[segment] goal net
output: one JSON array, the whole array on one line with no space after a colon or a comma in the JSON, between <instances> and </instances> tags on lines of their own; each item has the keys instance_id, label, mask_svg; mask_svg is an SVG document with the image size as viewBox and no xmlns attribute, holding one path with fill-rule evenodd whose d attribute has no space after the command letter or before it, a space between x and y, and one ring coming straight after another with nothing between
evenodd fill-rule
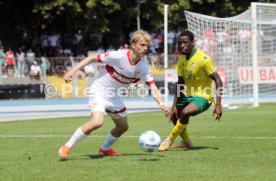
<instances>
[{"instance_id":1,"label":"goal net","mask_svg":"<svg viewBox=\"0 0 276 181\"><path fill-rule=\"evenodd\" d=\"M276 4L255 3L251 3L251 6L248 10L241 14L230 18L218 18L195 13L187 11L185 13L188 25L188 29L195 34L195 46L209 54L215 64L224 84L224 93L223 104L243 104L257 106L259 102L271 101L276 100Z\"/></svg>"}]
</instances>

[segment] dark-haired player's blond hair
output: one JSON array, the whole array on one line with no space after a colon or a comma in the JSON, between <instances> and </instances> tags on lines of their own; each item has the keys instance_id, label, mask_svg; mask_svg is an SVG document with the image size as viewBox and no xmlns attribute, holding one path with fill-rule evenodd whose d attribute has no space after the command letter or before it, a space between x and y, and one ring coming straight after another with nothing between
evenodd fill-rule
<instances>
[{"instance_id":1,"label":"dark-haired player's blond hair","mask_svg":"<svg viewBox=\"0 0 276 181\"><path fill-rule=\"evenodd\" d=\"M143 38L145 39L149 46L150 45L151 45L152 42L151 37L148 32L147 32L143 30L138 30L134 32L131 37L130 42L131 43L136 43L142 39Z\"/></svg>"}]
</instances>

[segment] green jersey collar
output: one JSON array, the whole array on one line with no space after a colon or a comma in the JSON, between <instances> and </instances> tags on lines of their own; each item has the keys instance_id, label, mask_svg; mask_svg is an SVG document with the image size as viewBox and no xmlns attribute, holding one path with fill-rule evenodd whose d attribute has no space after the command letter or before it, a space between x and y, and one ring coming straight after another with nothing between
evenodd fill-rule
<instances>
[{"instance_id":1,"label":"green jersey collar","mask_svg":"<svg viewBox=\"0 0 276 181\"><path fill-rule=\"evenodd\" d=\"M187 55L186 58L187 61L191 59L194 54L196 53L197 49L195 48L193 48L191 52L191 53L187 59Z\"/></svg>"}]
</instances>

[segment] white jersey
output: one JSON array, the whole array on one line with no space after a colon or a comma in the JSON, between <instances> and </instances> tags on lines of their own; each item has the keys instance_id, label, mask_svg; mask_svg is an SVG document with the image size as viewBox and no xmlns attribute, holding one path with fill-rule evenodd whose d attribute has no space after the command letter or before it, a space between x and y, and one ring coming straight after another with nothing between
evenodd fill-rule
<instances>
[{"instance_id":1,"label":"white jersey","mask_svg":"<svg viewBox=\"0 0 276 181\"><path fill-rule=\"evenodd\" d=\"M98 54L97 57L98 62L106 64L105 68L101 72L100 74L91 86L88 93L89 103L92 112L97 111L103 112L107 112L110 116L114 117L118 116L121 117L125 117L127 114L126 108L122 100L119 96L119 88L124 88L129 87L131 83L137 83L140 79L146 83L147 85L151 85L155 83L147 62L145 58L141 58L135 65L130 60L130 50L120 50L118 51L113 51L106 53Z\"/></svg>"},{"instance_id":2,"label":"white jersey","mask_svg":"<svg viewBox=\"0 0 276 181\"><path fill-rule=\"evenodd\" d=\"M121 87L129 87L130 84L138 82L140 79L148 85L154 84L153 76L150 71L149 66L145 58L141 58L135 65L130 60L130 50L120 50L118 51L113 51L106 53L98 54L97 57L98 62L106 64L105 68L101 72L100 74L94 82L91 87L92 90L97 91L105 92L105 96L107 96L105 91L107 90L109 91L113 89L115 91Z\"/></svg>"}]
</instances>

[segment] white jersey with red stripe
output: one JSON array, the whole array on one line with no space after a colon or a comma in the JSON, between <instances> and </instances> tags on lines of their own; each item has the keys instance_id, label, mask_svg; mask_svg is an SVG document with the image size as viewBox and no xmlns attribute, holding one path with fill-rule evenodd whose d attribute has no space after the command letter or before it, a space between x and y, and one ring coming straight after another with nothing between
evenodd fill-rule
<instances>
[{"instance_id":1,"label":"white jersey with red stripe","mask_svg":"<svg viewBox=\"0 0 276 181\"><path fill-rule=\"evenodd\" d=\"M141 58L135 65L130 60L130 50L120 50L118 51L113 51L97 55L98 62L104 63L105 67L97 78L93 83L90 88L88 94L89 102L92 112L97 111L105 111L109 114L111 113L112 117L115 115L123 117L126 116L126 109L124 104L122 100L118 95L118 89L123 87L124 88L129 87L131 83L137 83L140 79L148 85L154 84L155 83L147 62L145 58Z\"/></svg>"},{"instance_id":2,"label":"white jersey with red stripe","mask_svg":"<svg viewBox=\"0 0 276 181\"><path fill-rule=\"evenodd\" d=\"M138 82L140 79L148 85L154 84L153 76L152 75L147 62L145 58L141 58L135 65L130 60L130 50L120 50L118 51L113 51L106 53L96 55L99 62L106 64L105 68L102 70L100 74L94 82L91 88L95 90L100 91L100 90L104 92L106 90L110 91L110 88L113 88L114 91L121 87L129 87L130 84Z\"/></svg>"}]
</instances>

